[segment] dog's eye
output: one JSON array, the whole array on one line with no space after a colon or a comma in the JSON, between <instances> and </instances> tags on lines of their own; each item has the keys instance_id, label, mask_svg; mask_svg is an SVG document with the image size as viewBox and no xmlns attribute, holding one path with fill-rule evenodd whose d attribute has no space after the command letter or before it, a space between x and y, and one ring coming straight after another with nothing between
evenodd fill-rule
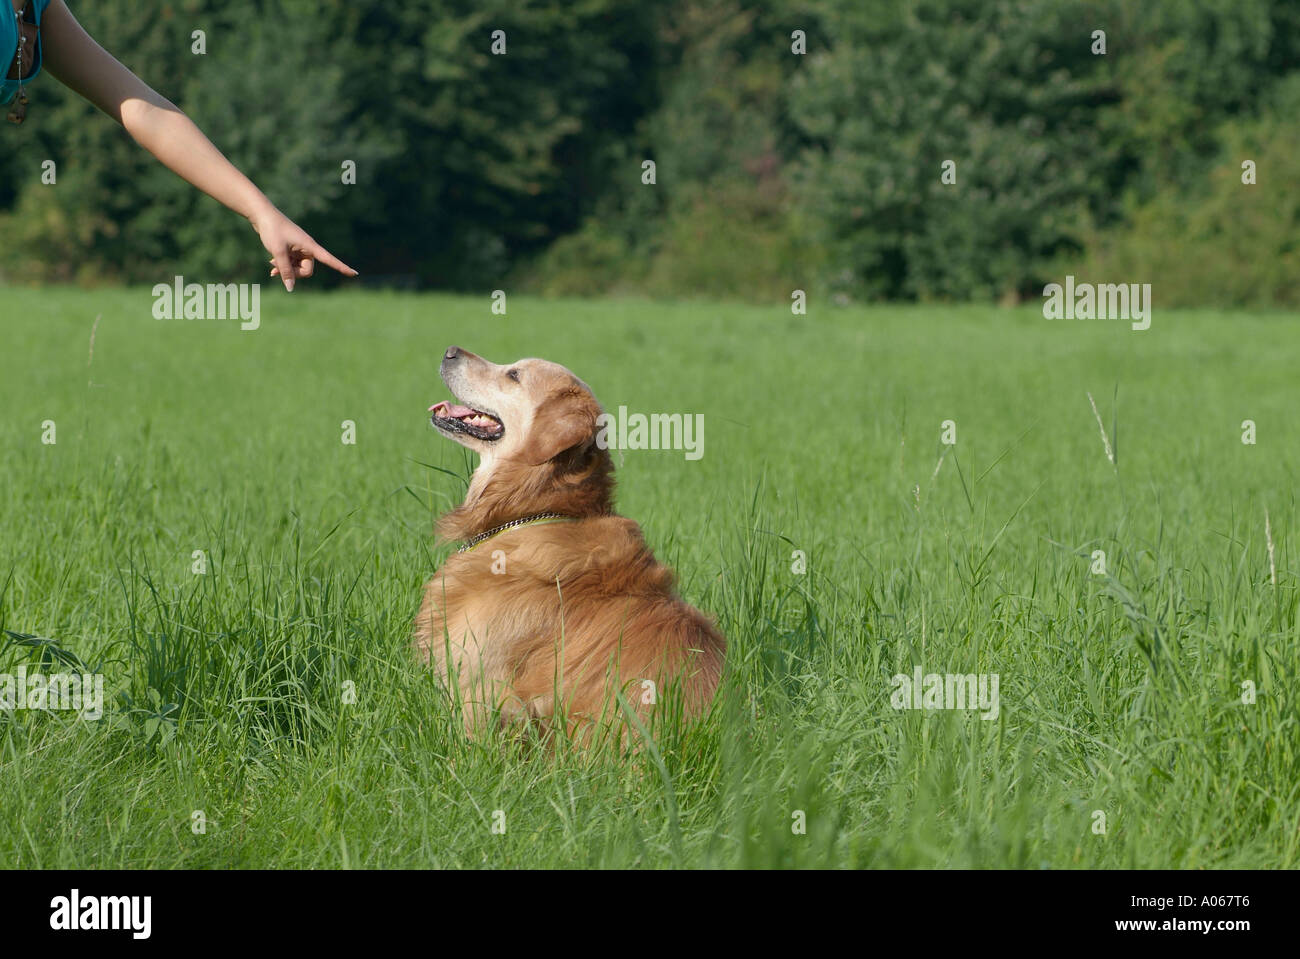
<instances>
[{"instance_id":1,"label":"dog's eye","mask_svg":"<svg viewBox=\"0 0 1300 959\"><path fill-rule=\"evenodd\" d=\"M518 369L511 369L506 374L509 378L516 382L520 382L520 375Z\"/></svg>"}]
</instances>

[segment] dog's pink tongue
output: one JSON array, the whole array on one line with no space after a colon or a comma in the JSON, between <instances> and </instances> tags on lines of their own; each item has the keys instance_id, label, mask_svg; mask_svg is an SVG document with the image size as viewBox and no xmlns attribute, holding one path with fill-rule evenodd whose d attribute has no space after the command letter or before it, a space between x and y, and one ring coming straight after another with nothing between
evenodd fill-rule
<instances>
[{"instance_id":1,"label":"dog's pink tongue","mask_svg":"<svg viewBox=\"0 0 1300 959\"><path fill-rule=\"evenodd\" d=\"M465 406L448 403L444 401L436 404L429 408L429 412L435 412L442 417L459 418L470 415L476 411Z\"/></svg>"}]
</instances>

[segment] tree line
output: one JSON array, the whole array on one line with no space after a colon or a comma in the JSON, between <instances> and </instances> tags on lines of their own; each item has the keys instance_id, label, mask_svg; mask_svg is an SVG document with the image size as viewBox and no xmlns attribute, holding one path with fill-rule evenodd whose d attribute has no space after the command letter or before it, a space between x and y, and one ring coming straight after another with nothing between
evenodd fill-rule
<instances>
[{"instance_id":1,"label":"tree line","mask_svg":"<svg viewBox=\"0 0 1300 959\"><path fill-rule=\"evenodd\" d=\"M1287 0L809 0L427 0L332 2L325 0L98 0L72 9L103 46L187 112L276 203L375 284L465 290L511 287L572 296L618 293L787 300L796 287L841 303L874 299L1016 301L1068 273L1117 283L1149 282L1162 305L1300 305L1300 190L1300 6ZM8 282L161 282L176 273L222 281L262 274L265 256L244 223L161 168L112 123L48 78L33 85L30 119L0 140L0 276Z\"/></svg>"}]
</instances>

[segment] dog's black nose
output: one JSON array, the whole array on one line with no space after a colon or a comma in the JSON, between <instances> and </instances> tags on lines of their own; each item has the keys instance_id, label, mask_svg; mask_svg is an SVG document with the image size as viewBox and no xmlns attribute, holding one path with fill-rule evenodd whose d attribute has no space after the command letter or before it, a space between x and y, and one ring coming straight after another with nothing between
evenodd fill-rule
<instances>
[{"instance_id":1,"label":"dog's black nose","mask_svg":"<svg viewBox=\"0 0 1300 959\"><path fill-rule=\"evenodd\" d=\"M456 360L461 354L461 350L458 346L452 345L446 350L445 357L446 360Z\"/></svg>"}]
</instances>

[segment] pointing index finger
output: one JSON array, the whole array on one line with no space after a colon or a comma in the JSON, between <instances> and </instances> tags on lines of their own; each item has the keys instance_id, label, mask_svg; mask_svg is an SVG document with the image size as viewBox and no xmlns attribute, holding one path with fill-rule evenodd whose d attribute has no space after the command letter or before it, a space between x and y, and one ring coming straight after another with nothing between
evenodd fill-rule
<instances>
[{"instance_id":1,"label":"pointing index finger","mask_svg":"<svg viewBox=\"0 0 1300 959\"><path fill-rule=\"evenodd\" d=\"M316 242L310 248L311 255L320 262L347 276L357 276L359 272L344 263Z\"/></svg>"}]
</instances>

